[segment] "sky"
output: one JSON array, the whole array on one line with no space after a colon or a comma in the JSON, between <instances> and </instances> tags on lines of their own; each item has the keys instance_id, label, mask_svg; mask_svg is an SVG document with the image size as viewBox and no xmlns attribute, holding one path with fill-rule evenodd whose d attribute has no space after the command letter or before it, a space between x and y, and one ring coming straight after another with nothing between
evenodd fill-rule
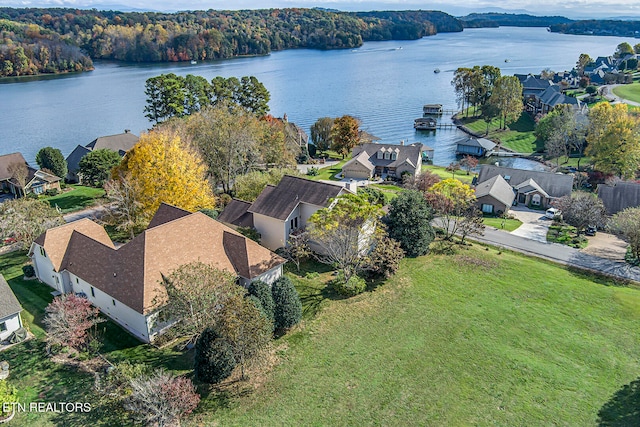
<instances>
[{"instance_id":1,"label":"sky","mask_svg":"<svg viewBox=\"0 0 640 427\"><path fill-rule=\"evenodd\" d=\"M349 11L421 9L440 10L458 16L474 12L498 11L510 13L529 13L537 15L560 15L572 18L601 18L634 16L640 18L640 1L635 0L505 0L498 2L494 0L467 0L463 2L454 0L438 0L426 2L425 0L269 0L265 1L257 0L0 0L0 6L21 7L70 7L127 10L147 10L164 11L218 9L256 9L278 7L321 7Z\"/></svg>"}]
</instances>

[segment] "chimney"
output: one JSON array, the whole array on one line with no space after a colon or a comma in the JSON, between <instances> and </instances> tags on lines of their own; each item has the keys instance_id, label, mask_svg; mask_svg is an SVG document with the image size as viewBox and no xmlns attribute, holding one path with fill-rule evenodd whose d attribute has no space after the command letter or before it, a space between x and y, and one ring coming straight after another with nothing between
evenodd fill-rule
<instances>
[{"instance_id":1,"label":"chimney","mask_svg":"<svg viewBox=\"0 0 640 427\"><path fill-rule=\"evenodd\" d=\"M401 146L404 146L405 142L404 140L401 140L400 143Z\"/></svg>"},{"instance_id":2,"label":"chimney","mask_svg":"<svg viewBox=\"0 0 640 427\"><path fill-rule=\"evenodd\" d=\"M132 131L129 129L125 129L124 132L126 134L130 133Z\"/></svg>"},{"instance_id":3,"label":"chimney","mask_svg":"<svg viewBox=\"0 0 640 427\"><path fill-rule=\"evenodd\" d=\"M346 184L345 188L351 192L355 194L357 194L357 183L352 179L350 179L350 181L346 183Z\"/></svg>"}]
</instances>

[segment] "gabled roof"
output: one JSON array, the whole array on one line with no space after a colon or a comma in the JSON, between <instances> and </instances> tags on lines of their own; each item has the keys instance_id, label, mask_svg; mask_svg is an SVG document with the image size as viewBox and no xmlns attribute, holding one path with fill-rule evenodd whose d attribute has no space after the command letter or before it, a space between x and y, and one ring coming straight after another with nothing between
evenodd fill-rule
<instances>
[{"instance_id":1,"label":"gabled roof","mask_svg":"<svg viewBox=\"0 0 640 427\"><path fill-rule=\"evenodd\" d=\"M602 201L605 207L607 214L613 215L627 208L640 206L640 184L633 182L619 182L614 186L610 186L602 184L598 186L598 196Z\"/></svg>"},{"instance_id":2,"label":"gabled roof","mask_svg":"<svg viewBox=\"0 0 640 427\"><path fill-rule=\"evenodd\" d=\"M2 274L0 274L0 319L3 319L21 312L22 308L19 302L12 291Z\"/></svg>"},{"instance_id":3,"label":"gabled roof","mask_svg":"<svg viewBox=\"0 0 640 427\"><path fill-rule=\"evenodd\" d=\"M336 197L343 191L343 187L322 182L309 180L304 178L285 175L277 186L267 186L260 194L247 211L254 214L259 214L285 221L299 203L306 203L312 205L324 207L328 206L329 200Z\"/></svg>"},{"instance_id":4,"label":"gabled roof","mask_svg":"<svg viewBox=\"0 0 640 427\"><path fill-rule=\"evenodd\" d=\"M139 137L127 131L127 132L119 134L99 137L87 144L86 147L93 151L94 150L106 148L118 152L122 155L133 147L138 141Z\"/></svg>"},{"instance_id":5,"label":"gabled roof","mask_svg":"<svg viewBox=\"0 0 640 427\"><path fill-rule=\"evenodd\" d=\"M184 210L168 204L162 203L154 215L146 229L150 229L155 227L191 214L191 212Z\"/></svg>"},{"instance_id":6,"label":"gabled roof","mask_svg":"<svg viewBox=\"0 0 640 427\"><path fill-rule=\"evenodd\" d=\"M343 167L343 169L348 168L352 165L358 163L362 165L369 170L372 171L376 168L369 159L369 155L366 151L362 151L361 153L354 157L346 163Z\"/></svg>"},{"instance_id":7,"label":"gabled roof","mask_svg":"<svg viewBox=\"0 0 640 427\"><path fill-rule=\"evenodd\" d=\"M488 151L493 149L496 145L494 142L484 138L467 137L458 141L457 144L458 145L476 147L481 147Z\"/></svg>"},{"instance_id":8,"label":"gabled roof","mask_svg":"<svg viewBox=\"0 0 640 427\"><path fill-rule=\"evenodd\" d=\"M8 171L9 165L16 163L21 163L27 165L26 161L21 153L10 153L12 154L0 155L0 181L8 180L12 178L12 174Z\"/></svg>"},{"instance_id":9,"label":"gabled roof","mask_svg":"<svg viewBox=\"0 0 640 427\"><path fill-rule=\"evenodd\" d=\"M506 206L511 206L515 197L512 187L499 175L496 176L477 185L475 191L477 199L486 196L490 196L497 200Z\"/></svg>"},{"instance_id":10,"label":"gabled roof","mask_svg":"<svg viewBox=\"0 0 640 427\"><path fill-rule=\"evenodd\" d=\"M126 244L116 249L102 228L88 219L82 220L51 229L36 239L36 243L43 244L56 271L66 270L91 284L139 313L147 314L163 303L167 295L161 284L162 279L180 266L192 262L198 261L249 279L253 278L284 263L283 259L272 252L217 221L200 212L182 215L185 211L166 205L161 207L155 217L155 226L149 228ZM94 227L101 228L107 241L98 233Z\"/></svg>"},{"instance_id":11,"label":"gabled roof","mask_svg":"<svg viewBox=\"0 0 640 427\"><path fill-rule=\"evenodd\" d=\"M29 180L27 184L27 188L39 181L49 183L53 183L58 182L62 180L61 178L49 173L42 170L38 170L33 172L33 176Z\"/></svg>"},{"instance_id":12,"label":"gabled roof","mask_svg":"<svg viewBox=\"0 0 640 427\"><path fill-rule=\"evenodd\" d=\"M540 92L549 87L551 84L550 80L542 79L532 75L528 75L525 79L521 81L522 86L525 93L531 92L535 93L536 92Z\"/></svg>"},{"instance_id":13,"label":"gabled roof","mask_svg":"<svg viewBox=\"0 0 640 427\"><path fill-rule=\"evenodd\" d=\"M497 175L501 175L513 188L524 182L532 178L550 197L558 198L566 195L570 195L573 187L573 175L556 174L548 172L516 169L503 167L492 165L483 165L478 176L478 182L481 183Z\"/></svg>"},{"instance_id":14,"label":"gabled roof","mask_svg":"<svg viewBox=\"0 0 640 427\"><path fill-rule=\"evenodd\" d=\"M549 197L549 195L536 183L534 179L530 178L514 187L520 192L518 193L528 194L536 191L540 193L545 197Z\"/></svg>"},{"instance_id":15,"label":"gabled roof","mask_svg":"<svg viewBox=\"0 0 640 427\"><path fill-rule=\"evenodd\" d=\"M373 169L377 166L390 167L397 167L409 160L411 165L415 167L421 159L422 153L427 148L420 143L414 143L409 145L389 144L366 143L356 146L352 151L353 159L345 165L349 164L355 159L362 159L367 158ZM396 159L378 159L376 154L380 151L388 151L396 153ZM369 167L366 163L365 166Z\"/></svg>"},{"instance_id":16,"label":"gabled roof","mask_svg":"<svg viewBox=\"0 0 640 427\"><path fill-rule=\"evenodd\" d=\"M234 198L225 208L218 217L218 221L240 227L254 227L253 218L253 214L248 211L252 204L249 202Z\"/></svg>"},{"instance_id":17,"label":"gabled roof","mask_svg":"<svg viewBox=\"0 0 640 427\"><path fill-rule=\"evenodd\" d=\"M68 155L66 159L69 173L75 173L79 168L79 163L82 158L92 150L87 148L80 145L77 145L73 151Z\"/></svg>"},{"instance_id":18,"label":"gabled roof","mask_svg":"<svg viewBox=\"0 0 640 427\"><path fill-rule=\"evenodd\" d=\"M543 91L538 97L542 103L551 106L549 107L554 107L562 104L579 105L579 101L577 98L564 95L561 91L560 87L556 85L553 85Z\"/></svg>"}]
</instances>

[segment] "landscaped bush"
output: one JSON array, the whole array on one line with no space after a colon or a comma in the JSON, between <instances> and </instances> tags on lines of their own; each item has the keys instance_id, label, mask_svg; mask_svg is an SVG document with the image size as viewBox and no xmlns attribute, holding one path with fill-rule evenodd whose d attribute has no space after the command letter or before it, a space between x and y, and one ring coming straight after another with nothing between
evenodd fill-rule
<instances>
[{"instance_id":1,"label":"landscaped bush","mask_svg":"<svg viewBox=\"0 0 640 427\"><path fill-rule=\"evenodd\" d=\"M57 196L55 195L59 194L59 190L55 188L53 188L45 191L46 196Z\"/></svg>"},{"instance_id":2,"label":"landscaped bush","mask_svg":"<svg viewBox=\"0 0 640 427\"><path fill-rule=\"evenodd\" d=\"M274 317L276 330L288 329L301 321L302 313L302 305L298 293L290 279L285 276L281 277L272 284L272 293L274 304Z\"/></svg>"},{"instance_id":3,"label":"landscaped bush","mask_svg":"<svg viewBox=\"0 0 640 427\"><path fill-rule=\"evenodd\" d=\"M261 235L255 228L249 227L239 227L238 226L237 231L244 236L258 243L260 243Z\"/></svg>"},{"instance_id":4,"label":"landscaped bush","mask_svg":"<svg viewBox=\"0 0 640 427\"><path fill-rule=\"evenodd\" d=\"M33 266L31 265L26 265L22 267L22 271L23 271L25 277L30 278L35 276L35 270Z\"/></svg>"},{"instance_id":5,"label":"landscaped bush","mask_svg":"<svg viewBox=\"0 0 640 427\"><path fill-rule=\"evenodd\" d=\"M260 281L255 281L250 284L248 290L250 295L252 295L256 297L265 313L266 317L269 321L274 322L274 316L275 306L271 288L271 286L264 282Z\"/></svg>"},{"instance_id":6,"label":"landscaped bush","mask_svg":"<svg viewBox=\"0 0 640 427\"><path fill-rule=\"evenodd\" d=\"M203 209L199 211L213 219L217 219L219 213L217 210L213 209Z\"/></svg>"},{"instance_id":7,"label":"landscaped bush","mask_svg":"<svg viewBox=\"0 0 640 427\"><path fill-rule=\"evenodd\" d=\"M316 167L309 167L307 171L307 176L317 176L319 173L319 169Z\"/></svg>"},{"instance_id":8,"label":"landscaped bush","mask_svg":"<svg viewBox=\"0 0 640 427\"><path fill-rule=\"evenodd\" d=\"M194 368L195 376L201 381L212 384L218 383L223 380L229 377L236 365L235 356L230 344L225 340L212 328L206 328L198 339L195 347Z\"/></svg>"},{"instance_id":9,"label":"landscaped bush","mask_svg":"<svg viewBox=\"0 0 640 427\"><path fill-rule=\"evenodd\" d=\"M399 268L400 262L404 257L405 253L399 242L386 236L378 241L375 247L369 256L368 268L369 273L373 276L377 276L385 278L391 277Z\"/></svg>"},{"instance_id":10,"label":"landscaped bush","mask_svg":"<svg viewBox=\"0 0 640 427\"><path fill-rule=\"evenodd\" d=\"M349 297L357 295L365 291L366 287L366 281L362 278L356 275L351 276L348 281L345 281L345 276L340 272L330 283L331 287L339 294L346 297Z\"/></svg>"},{"instance_id":11,"label":"landscaped bush","mask_svg":"<svg viewBox=\"0 0 640 427\"><path fill-rule=\"evenodd\" d=\"M631 246L628 246L626 252L625 257L625 261L630 264L636 266L640 265L640 259L636 258L633 254L633 252Z\"/></svg>"},{"instance_id":12,"label":"landscaped bush","mask_svg":"<svg viewBox=\"0 0 640 427\"><path fill-rule=\"evenodd\" d=\"M315 157L317 152L317 148L316 146L312 144L308 144L308 148L309 156L311 157Z\"/></svg>"}]
</instances>

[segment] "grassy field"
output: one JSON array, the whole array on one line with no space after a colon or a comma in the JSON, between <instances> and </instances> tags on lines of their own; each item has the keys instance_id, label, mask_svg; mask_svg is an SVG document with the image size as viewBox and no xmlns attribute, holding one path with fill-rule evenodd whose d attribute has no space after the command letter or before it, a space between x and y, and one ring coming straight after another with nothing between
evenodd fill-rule
<instances>
[{"instance_id":1,"label":"grassy field","mask_svg":"<svg viewBox=\"0 0 640 427\"><path fill-rule=\"evenodd\" d=\"M485 137L495 141L499 141L501 145L516 152L523 153L531 153L537 150L536 138L533 133L535 126L535 122L527 113L523 112L517 121L509 125L507 130L500 129L499 124L499 120L496 119L492 121L489 127L489 134ZM470 130L481 135L485 134L487 127L486 122L479 118L466 118L459 116L460 121Z\"/></svg>"},{"instance_id":2,"label":"grassy field","mask_svg":"<svg viewBox=\"0 0 640 427\"><path fill-rule=\"evenodd\" d=\"M337 164L333 166L322 167L322 164L316 166L320 168L318 175L314 176L309 176L310 179L317 180L330 180L339 181L340 179L335 177L335 175L341 172L343 166L349 159L344 159Z\"/></svg>"},{"instance_id":3,"label":"grassy field","mask_svg":"<svg viewBox=\"0 0 640 427\"><path fill-rule=\"evenodd\" d=\"M279 364L261 380L255 391L234 384L206 392L194 419L182 425L501 425L506 426L541 425L594 426L600 417L611 421L627 415L627 425L638 425L637 394L629 394L640 372L640 290L564 268L536 259L475 245L453 256L435 255L404 260L397 276L357 297L342 300L325 287L333 276L325 266L308 262L300 273L292 274L303 301L303 324L276 342ZM0 355L13 363L11 379L20 391L22 400L92 401L93 377L52 363L44 355L41 340L31 340ZM107 339L118 348L105 352L107 357L146 360L182 372L187 366L188 354L168 354L139 344L128 346L130 336ZM49 298L39 284L20 280L18 270L24 258L14 255L0 257L1 267L26 309L36 310ZM101 426L121 424L102 410L85 417L55 414L18 416L12 426Z\"/></svg>"},{"instance_id":4,"label":"grassy field","mask_svg":"<svg viewBox=\"0 0 640 427\"><path fill-rule=\"evenodd\" d=\"M513 231L522 225L522 222L516 219L512 219L510 218L504 219L497 217L484 217L483 220L484 224L487 226L493 227L498 229L502 229L509 232Z\"/></svg>"},{"instance_id":5,"label":"grassy field","mask_svg":"<svg viewBox=\"0 0 640 427\"><path fill-rule=\"evenodd\" d=\"M622 85L614 88L613 90L614 94L624 99L640 103L640 82L636 82L628 85Z\"/></svg>"},{"instance_id":6,"label":"grassy field","mask_svg":"<svg viewBox=\"0 0 640 427\"><path fill-rule=\"evenodd\" d=\"M471 184L474 174L467 175L467 172L464 170L460 170L456 171L454 175L450 172L446 170L446 167L430 165L422 165L422 171L428 170L433 173L437 175L442 179L445 179L454 177L462 182L467 184Z\"/></svg>"},{"instance_id":7,"label":"grassy field","mask_svg":"<svg viewBox=\"0 0 640 427\"><path fill-rule=\"evenodd\" d=\"M53 207L57 206L65 213L81 210L93 205L96 201L104 196L105 192L103 189L76 185L70 185L71 190L69 190L55 196L43 198L46 201Z\"/></svg>"},{"instance_id":8,"label":"grassy field","mask_svg":"<svg viewBox=\"0 0 640 427\"><path fill-rule=\"evenodd\" d=\"M304 327L284 340L280 366L257 392L225 401L225 407L200 418L213 425L543 425L595 425L600 410L608 418L636 412L635 401L613 400L613 395L638 378L640 371L640 292L564 269L549 263L509 253L475 247L456 256L432 256L405 260L398 275L372 292L348 300L328 300L322 285L302 278L304 288L317 287L315 294L306 288L306 303L321 307L315 318L306 321ZM517 280L526 272L527 280Z\"/></svg>"}]
</instances>

